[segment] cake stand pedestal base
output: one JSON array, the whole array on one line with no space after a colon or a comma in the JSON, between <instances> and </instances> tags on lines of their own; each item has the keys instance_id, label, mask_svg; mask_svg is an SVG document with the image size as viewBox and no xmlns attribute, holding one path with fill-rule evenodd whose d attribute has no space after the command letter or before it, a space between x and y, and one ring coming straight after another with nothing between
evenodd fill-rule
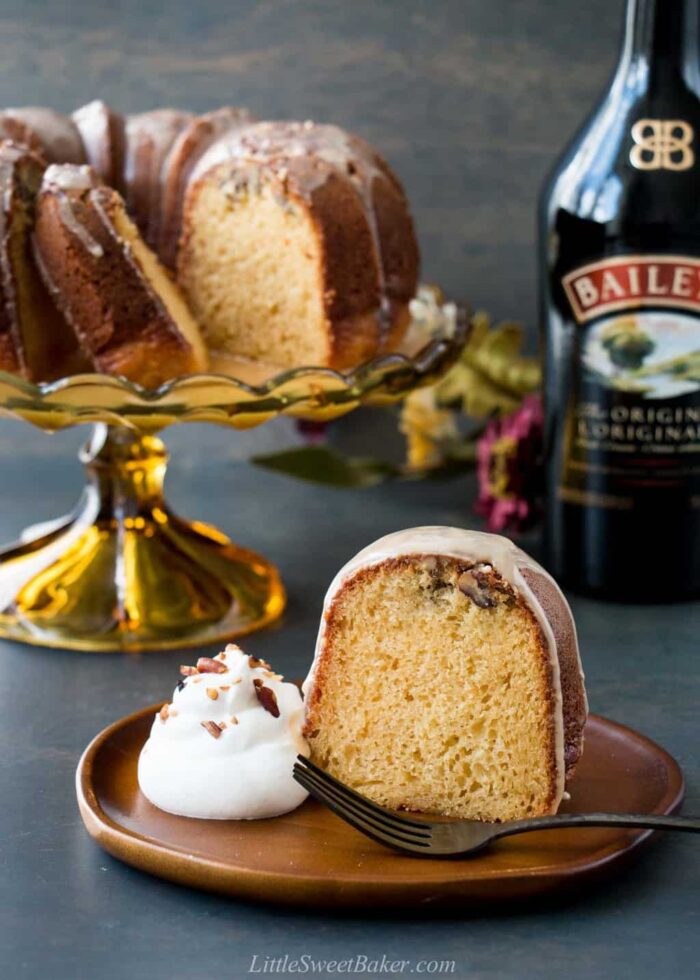
<instances>
[{"instance_id":1,"label":"cake stand pedestal base","mask_svg":"<svg viewBox=\"0 0 700 980\"><path fill-rule=\"evenodd\" d=\"M197 646L231 638L259 629L279 616L285 605L285 592L275 566L262 557L236 545L216 529L200 522L188 522L170 513L161 493L168 459L162 440L121 427L98 424L80 455L89 479L77 509L68 517L26 529L19 542L0 551L0 636L37 645L93 651L135 651Z\"/></svg>"}]
</instances>

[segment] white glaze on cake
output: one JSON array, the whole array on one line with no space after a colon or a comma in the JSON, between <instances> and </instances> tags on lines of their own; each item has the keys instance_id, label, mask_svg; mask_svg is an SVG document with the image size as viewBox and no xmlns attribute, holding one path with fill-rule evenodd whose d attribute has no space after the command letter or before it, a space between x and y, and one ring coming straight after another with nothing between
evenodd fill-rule
<instances>
[{"instance_id":1,"label":"white glaze on cake","mask_svg":"<svg viewBox=\"0 0 700 980\"><path fill-rule=\"evenodd\" d=\"M64 224L89 253L96 258L101 258L104 253L102 247L89 233L82 222L74 214L70 193L79 195L83 192L92 190L98 183L94 171L87 165L76 166L72 165L54 164L48 167L43 176L42 189L57 193L58 207ZM37 256L35 251L35 257L39 266L43 268L40 256ZM45 282L49 279L44 273Z\"/></svg>"},{"instance_id":2,"label":"white glaze on cake","mask_svg":"<svg viewBox=\"0 0 700 980\"><path fill-rule=\"evenodd\" d=\"M62 190L86 190L96 186L97 181L94 171L87 165L78 166L58 164L52 164L45 171L43 181L46 186Z\"/></svg>"},{"instance_id":3,"label":"white glaze on cake","mask_svg":"<svg viewBox=\"0 0 700 980\"><path fill-rule=\"evenodd\" d=\"M141 752L138 769L139 786L146 797L159 808L175 814L204 819L258 819L280 815L296 808L306 799L307 793L291 775L297 754L309 752L301 733L303 706L299 689L272 672L265 663L246 656L237 646L230 645L213 660L220 665L221 673L203 669L183 679L169 703L155 716L149 738Z\"/></svg>"},{"instance_id":4,"label":"white glaze on cake","mask_svg":"<svg viewBox=\"0 0 700 980\"><path fill-rule=\"evenodd\" d=\"M558 585L539 564L507 538L489 533L442 526L426 526L408 529L382 537L358 553L337 573L326 594L313 663L303 687L305 695L313 684L315 672L324 644L327 614L333 601L341 588L361 570L391 559L413 555L437 555L491 565L524 600L536 618L544 637L548 653L555 704L552 718L554 730L556 771L556 808L564 797L565 771L563 704L559 662L555 638L545 611L522 574L523 569L529 569L548 579L561 595Z\"/></svg>"}]
</instances>

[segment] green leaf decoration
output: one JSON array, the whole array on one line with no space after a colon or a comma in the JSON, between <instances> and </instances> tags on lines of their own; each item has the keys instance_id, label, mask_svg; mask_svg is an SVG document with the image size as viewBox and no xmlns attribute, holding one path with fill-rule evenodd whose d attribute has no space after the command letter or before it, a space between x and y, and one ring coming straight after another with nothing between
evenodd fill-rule
<instances>
[{"instance_id":1,"label":"green leaf decoration","mask_svg":"<svg viewBox=\"0 0 700 980\"><path fill-rule=\"evenodd\" d=\"M484 311L474 314L472 332L458 362L436 387L436 401L438 405L460 408L462 412L474 418L481 418L509 413L517 409L524 395L536 390L541 386L541 367L537 358L522 356L523 330L520 324L513 322L504 322L492 327L490 318Z\"/></svg>"},{"instance_id":2,"label":"green leaf decoration","mask_svg":"<svg viewBox=\"0 0 700 980\"><path fill-rule=\"evenodd\" d=\"M476 442L457 441L444 447L444 461L438 466L418 470L403 466L399 466L377 458L345 456L330 446L305 446L251 458L254 464L275 472L309 482L342 489L360 489L374 486L397 479L407 481L448 479L473 470L476 457Z\"/></svg>"},{"instance_id":3,"label":"green leaf decoration","mask_svg":"<svg viewBox=\"0 0 700 980\"><path fill-rule=\"evenodd\" d=\"M304 446L270 454L253 457L252 462L266 469L310 482L341 488L357 488L370 487L401 475L400 468L389 462L368 457L352 457L344 456L330 446Z\"/></svg>"}]
</instances>

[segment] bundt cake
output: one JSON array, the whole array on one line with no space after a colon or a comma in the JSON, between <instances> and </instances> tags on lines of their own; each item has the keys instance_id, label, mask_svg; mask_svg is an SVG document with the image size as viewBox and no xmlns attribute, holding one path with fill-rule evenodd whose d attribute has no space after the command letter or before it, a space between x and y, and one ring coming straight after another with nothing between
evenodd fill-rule
<instances>
[{"instance_id":1,"label":"bundt cake","mask_svg":"<svg viewBox=\"0 0 700 980\"><path fill-rule=\"evenodd\" d=\"M229 131L200 158L185 196L177 276L211 348L291 366L302 363L347 367L394 346L408 323L408 304L417 287L418 251L403 189L382 159L363 141L334 126L309 123L258 123Z\"/></svg>"},{"instance_id":2,"label":"bundt cake","mask_svg":"<svg viewBox=\"0 0 700 980\"><path fill-rule=\"evenodd\" d=\"M327 594L313 667L305 684L305 733L314 762L385 807L484 820L505 820L556 812L581 753L587 706L574 623L568 604L554 581L541 567L504 537L450 528L425 526L389 535L360 552L338 573Z\"/></svg>"},{"instance_id":3,"label":"bundt cake","mask_svg":"<svg viewBox=\"0 0 700 980\"><path fill-rule=\"evenodd\" d=\"M170 319L181 320L180 298L134 231L114 193L123 194L128 215L181 288L211 352L283 366L319 365L345 369L396 346L409 320L408 305L416 290L419 259L412 221L401 185L382 158L365 142L334 126L309 123L256 123L244 108L226 107L198 116L175 109L159 109L125 118L98 99L67 116L46 108L6 109L0 113L0 138L22 146L47 165L91 166L103 188L80 186L76 171L53 171L42 192L35 253L56 305L68 318L93 368L123 374L145 385L204 364L190 325L181 331L188 340L183 348L177 332L156 330L155 299L136 299L130 288L113 280L123 274L132 285L148 266L161 298L167 294ZM114 223L125 225L118 235L129 242L134 261L116 260ZM73 370L73 360L57 367L51 354L52 373L28 374L39 381ZM148 312L141 343L137 319ZM114 248L94 248L105 234ZM82 256L82 280L76 274L78 254ZM71 245L62 259L58 242ZM79 280L87 295L77 298ZM86 208L85 201L102 203Z\"/></svg>"},{"instance_id":4,"label":"bundt cake","mask_svg":"<svg viewBox=\"0 0 700 980\"><path fill-rule=\"evenodd\" d=\"M19 374L31 380L50 380L59 376L67 368L78 371L88 366L81 355L73 333L55 307L31 258L31 241L36 195L42 179L44 164L31 150L4 140L0 145L0 369Z\"/></svg>"},{"instance_id":5,"label":"bundt cake","mask_svg":"<svg viewBox=\"0 0 700 980\"><path fill-rule=\"evenodd\" d=\"M120 375L152 388L180 375L206 369L207 355L198 327L178 289L143 240L131 219L127 216L123 200L115 190L100 183L90 166L52 165L46 170L37 199L34 239L36 263L58 306L97 371Z\"/></svg>"}]
</instances>

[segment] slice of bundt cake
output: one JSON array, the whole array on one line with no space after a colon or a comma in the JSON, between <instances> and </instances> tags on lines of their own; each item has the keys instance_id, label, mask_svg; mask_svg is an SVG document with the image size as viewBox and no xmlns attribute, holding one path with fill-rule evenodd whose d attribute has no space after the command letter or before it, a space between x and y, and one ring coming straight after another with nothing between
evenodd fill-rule
<instances>
[{"instance_id":1,"label":"slice of bundt cake","mask_svg":"<svg viewBox=\"0 0 700 980\"><path fill-rule=\"evenodd\" d=\"M207 355L198 327L179 291L141 237L135 225L127 215L122 197L114 190L101 184L89 167L51 165L45 173L38 199L34 241L35 256L41 275L96 370L125 377L146 387L155 387L176 376L206 369Z\"/></svg>"},{"instance_id":2,"label":"slice of bundt cake","mask_svg":"<svg viewBox=\"0 0 700 980\"><path fill-rule=\"evenodd\" d=\"M581 752L587 707L573 618L561 591L541 567L504 537L449 528L425 527L389 535L359 553L337 576L327 594L314 664L305 684L306 712L304 732L314 760L338 778L384 806L464 818L504 820L555 812Z\"/></svg>"},{"instance_id":3,"label":"slice of bundt cake","mask_svg":"<svg viewBox=\"0 0 700 980\"><path fill-rule=\"evenodd\" d=\"M200 159L221 136L250 122L252 118L246 109L228 106L193 118L178 134L163 164L160 176L160 188L158 255L168 268L174 269L182 227L183 201L193 173Z\"/></svg>"},{"instance_id":4,"label":"slice of bundt cake","mask_svg":"<svg viewBox=\"0 0 700 980\"><path fill-rule=\"evenodd\" d=\"M20 374L33 381L47 381L59 377L65 372L81 370L86 364L79 351L74 335L55 306L36 270L31 253L31 237L35 216L35 198L41 182L45 164L41 159L24 147L3 140L0 144L0 369Z\"/></svg>"},{"instance_id":5,"label":"slice of bundt cake","mask_svg":"<svg viewBox=\"0 0 700 980\"><path fill-rule=\"evenodd\" d=\"M161 176L165 160L179 134L191 123L194 117L191 113L174 109L161 109L127 116L125 132L124 171L124 196L128 212L134 219L148 245L153 249L157 248L160 228Z\"/></svg>"},{"instance_id":6,"label":"slice of bundt cake","mask_svg":"<svg viewBox=\"0 0 700 980\"><path fill-rule=\"evenodd\" d=\"M311 364L344 368L392 348L408 323L408 304L417 287L418 250L404 191L386 163L365 142L334 126L309 123L259 123L229 131L199 158L185 195L177 274L211 349L288 366Z\"/></svg>"}]
</instances>

